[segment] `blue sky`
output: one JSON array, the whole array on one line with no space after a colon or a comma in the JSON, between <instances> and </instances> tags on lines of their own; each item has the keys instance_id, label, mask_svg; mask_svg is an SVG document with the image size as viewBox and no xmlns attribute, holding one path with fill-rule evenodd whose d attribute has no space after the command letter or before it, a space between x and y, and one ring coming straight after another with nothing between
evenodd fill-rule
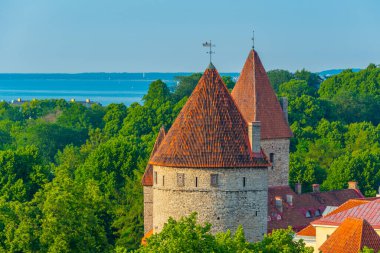
<instances>
[{"instance_id":1,"label":"blue sky","mask_svg":"<svg viewBox=\"0 0 380 253\"><path fill-rule=\"evenodd\" d=\"M334 68L365 67L372 62L380 65L380 1L374 0L264 0L228 0L134 0L0 0L0 72L71 72L156 72L201 71L208 65L208 56L201 43L211 39L216 45L213 62L220 72L239 72L251 46L252 29L255 29L255 46L267 70L278 68L294 71L303 67L312 71L317 71Z\"/></svg>"}]
</instances>

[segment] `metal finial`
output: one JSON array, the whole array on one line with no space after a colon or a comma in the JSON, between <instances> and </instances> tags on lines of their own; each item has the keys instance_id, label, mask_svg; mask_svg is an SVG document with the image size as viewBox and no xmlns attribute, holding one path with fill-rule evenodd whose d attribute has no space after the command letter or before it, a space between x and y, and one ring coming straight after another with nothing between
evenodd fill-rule
<instances>
[{"instance_id":1,"label":"metal finial","mask_svg":"<svg viewBox=\"0 0 380 253\"><path fill-rule=\"evenodd\" d=\"M252 44L252 49L254 49L254 29L253 31Z\"/></svg>"},{"instance_id":2,"label":"metal finial","mask_svg":"<svg viewBox=\"0 0 380 253\"><path fill-rule=\"evenodd\" d=\"M206 53L210 55L210 64L212 61L212 54L215 54L215 51L212 51L212 47L216 47L214 46L216 45L212 44L211 40L208 42L203 43L204 48L205 47L209 47L209 51Z\"/></svg>"}]
</instances>

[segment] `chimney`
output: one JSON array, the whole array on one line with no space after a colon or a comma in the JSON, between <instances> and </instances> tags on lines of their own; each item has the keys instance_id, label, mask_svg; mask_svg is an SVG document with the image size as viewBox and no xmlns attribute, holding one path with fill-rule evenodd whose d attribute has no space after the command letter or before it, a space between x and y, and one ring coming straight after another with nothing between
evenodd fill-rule
<instances>
[{"instance_id":1,"label":"chimney","mask_svg":"<svg viewBox=\"0 0 380 253\"><path fill-rule=\"evenodd\" d=\"M275 199L275 205L277 209L281 212L283 211L283 207L282 198L280 196L276 196Z\"/></svg>"},{"instance_id":2,"label":"chimney","mask_svg":"<svg viewBox=\"0 0 380 253\"><path fill-rule=\"evenodd\" d=\"M287 123L288 123L288 101L287 97L281 97L281 105L283 112L285 118Z\"/></svg>"},{"instance_id":3,"label":"chimney","mask_svg":"<svg viewBox=\"0 0 380 253\"><path fill-rule=\"evenodd\" d=\"M248 130L249 140L251 145L251 149L254 154L260 153L261 149L261 143L260 145L261 135L261 123L258 121L253 121L255 122L250 122L248 125Z\"/></svg>"},{"instance_id":4,"label":"chimney","mask_svg":"<svg viewBox=\"0 0 380 253\"><path fill-rule=\"evenodd\" d=\"M293 205L293 195L287 194L286 196L286 200L289 205Z\"/></svg>"},{"instance_id":5,"label":"chimney","mask_svg":"<svg viewBox=\"0 0 380 253\"><path fill-rule=\"evenodd\" d=\"M353 189L358 190L359 189L356 181L351 181L349 182L348 183L348 189Z\"/></svg>"},{"instance_id":6,"label":"chimney","mask_svg":"<svg viewBox=\"0 0 380 253\"><path fill-rule=\"evenodd\" d=\"M302 184L300 183L296 183L295 186L295 190L297 194L302 194Z\"/></svg>"},{"instance_id":7,"label":"chimney","mask_svg":"<svg viewBox=\"0 0 380 253\"><path fill-rule=\"evenodd\" d=\"M314 193L316 193L320 192L320 185L318 184L313 184L312 187Z\"/></svg>"}]
</instances>

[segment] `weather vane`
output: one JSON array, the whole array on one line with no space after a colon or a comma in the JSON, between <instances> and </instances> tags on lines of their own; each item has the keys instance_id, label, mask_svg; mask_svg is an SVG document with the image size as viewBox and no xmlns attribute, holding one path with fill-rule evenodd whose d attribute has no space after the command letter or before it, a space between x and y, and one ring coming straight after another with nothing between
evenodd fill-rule
<instances>
[{"instance_id":1,"label":"weather vane","mask_svg":"<svg viewBox=\"0 0 380 253\"><path fill-rule=\"evenodd\" d=\"M253 34L252 41L253 45L252 43L252 47L254 50L254 31L253 29Z\"/></svg>"},{"instance_id":2,"label":"weather vane","mask_svg":"<svg viewBox=\"0 0 380 253\"><path fill-rule=\"evenodd\" d=\"M212 54L215 54L215 51L212 51L212 47L215 47L215 44L212 44L211 40L208 42L203 43L204 48L205 47L209 47L209 51L207 52L210 56L210 64L212 61Z\"/></svg>"}]
</instances>

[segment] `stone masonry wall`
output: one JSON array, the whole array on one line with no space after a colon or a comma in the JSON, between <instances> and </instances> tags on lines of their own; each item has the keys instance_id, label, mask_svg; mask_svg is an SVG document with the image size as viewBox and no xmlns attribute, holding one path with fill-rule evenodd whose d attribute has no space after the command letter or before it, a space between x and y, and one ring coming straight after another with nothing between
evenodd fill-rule
<instances>
[{"instance_id":1,"label":"stone masonry wall","mask_svg":"<svg viewBox=\"0 0 380 253\"><path fill-rule=\"evenodd\" d=\"M263 235L267 230L267 201L268 197L267 184L267 168L237 168L205 169L177 168L154 166L154 174L157 175L157 182L153 186L153 224L154 232L160 232L170 216L176 219L186 216L195 211L198 213L198 219L199 223L210 222L212 225L212 233L223 231L230 229L233 233L240 223L243 225L247 239L251 241L261 240ZM211 181L211 174L218 174L218 186L214 187L210 185ZM184 173L184 186L178 186L177 181L177 173ZM246 177L245 186L243 186L243 177ZM198 178L198 185L196 188L196 178Z\"/></svg>"},{"instance_id":2,"label":"stone masonry wall","mask_svg":"<svg viewBox=\"0 0 380 253\"><path fill-rule=\"evenodd\" d=\"M153 227L153 191L152 186L145 186L143 187L144 199L144 234L145 234L150 231Z\"/></svg>"},{"instance_id":3,"label":"stone masonry wall","mask_svg":"<svg viewBox=\"0 0 380 253\"><path fill-rule=\"evenodd\" d=\"M290 139L266 139L261 141L261 146L269 160L270 158L270 153L274 153L274 159L273 166L268 168L268 186L281 186L288 185L289 181L289 151Z\"/></svg>"}]
</instances>

